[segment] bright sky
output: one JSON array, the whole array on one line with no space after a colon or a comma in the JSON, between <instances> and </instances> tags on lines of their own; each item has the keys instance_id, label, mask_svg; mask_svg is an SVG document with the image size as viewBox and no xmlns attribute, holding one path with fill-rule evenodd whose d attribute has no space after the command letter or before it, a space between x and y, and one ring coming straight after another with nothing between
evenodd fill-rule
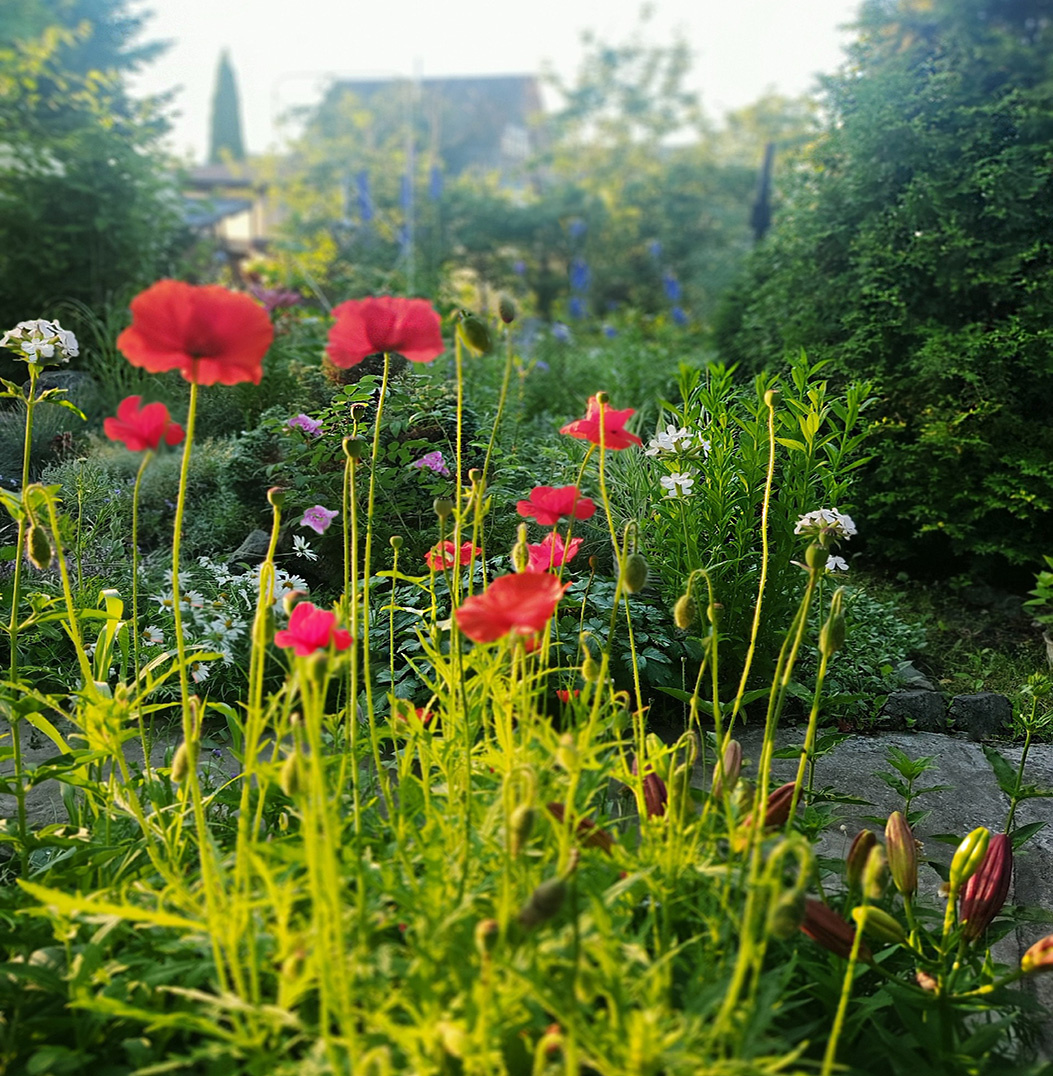
<instances>
[{"instance_id":1,"label":"bright sky","mask_svg":"<svg viewBox=\"0 0 1053 1076\"><path fill-rule=\"evenodd\" d=\"M201 159L207 151L209 110L220 50L230 48L240 93L248 151L259 152L281 144L276 119L289 107L318 101L328 80L337 77L539 73L546 63L568 79L577 71L582 54L581 32L589 28L616 45L627 40L638 20L640 0L522 0L518 3L484 0L137 0L135 7L154 12L143 39L172 41L171 49L136 81L138 92L156 92L179 87L171 146L180 155ZM659 44L676 28L682 30L695 56L692 88L700 91L704 108L711 119L754 101L770 88L790 96L812 89L815 74L836 70L851 35L841 29L857 12L860 0L654 0L646 39Z\"/></svg>"}]
</instances>

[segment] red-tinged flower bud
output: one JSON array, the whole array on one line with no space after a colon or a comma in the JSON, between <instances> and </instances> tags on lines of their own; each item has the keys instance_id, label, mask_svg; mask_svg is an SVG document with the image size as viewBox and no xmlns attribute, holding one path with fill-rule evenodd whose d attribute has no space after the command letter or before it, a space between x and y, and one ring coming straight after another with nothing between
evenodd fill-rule
<instances>
[{"instance_id":1,"label":"red-tinged flower bud","mask_svg":"<svg viewBox=\"0 0 1053 1076\"><path fill-rule=\"evenodd\" d=\"M959 907L959 918L964 924L964 936L969 939L977 939L984 932L1005 904L1011 882L1013 865L1012 841L1007 834L998 834L990 839L986 854L980 867L964 885Z\"/></svg>"},{"instance_id":2,"label":"red-tinged flower bud","mask_svg":"<svg viewBox=\"0 0 1053 1076\"><path fill-rule=\"evenodd\" d=\"M580 818L575 831L578 838L585 847L597 847L611 855L615 841L611 834L588 818ZM565 812L563 803L553 801L547 804L546 809L561 825L565 819Z\"/></svg>"},{"instance_id":3,"label":"red-tinged flower bud","mask_svg":"<svg viewBox=\"0 0 1053 1076\"><path fill-rule=\"evenodd\" d=\"M843 958L848 959L855 939L856 929L843 919L840 915L818 900L808 897L805 902L805 914L799 929L821 946ZM859 956L868 962L873 956L865 942L860 945Z\"/></svg>"},{"instance_id":4,"label":"red-tinged flower bud","mask_svg":"<svg viewBox=\"0 0 1053 1076\"><path fill-rule=\"evenodd\" d=\"M906 932L899 922L886 912L879 908L871 905L855 907L852 911L852 917L866 936L876 941L892 944L901 944L907 940Z\"/></svg>"},{"instance_id":5,"label":"red-tinged flower bud","mask_svg":"<svg viewBox=\"0 0 1053 1076\"><path fill-rule=\"evenodd\" d=\"M912 830L901 812L895 811L889 818L885 830L888 863L893 880L900 893L905 896L910 896L917 890L918 848Z\"/></svg>"},{"instance_id":6,"label":"red-tinged flower bud","mask_svg":"<svg viewBox=\"0 0 1053 1076\"><path fill-rule=\"evenodd\" d=\"M595 572L599 565L599 559L594 555L589 557L588 564L591 572Z\"/></svg>"},{"instance_id":7,"label":"red-tinged flower bud","mask_svg":"<svg viewBox=\"0 0 1053 1076\"><path fill-rule=\"evenodd\" d=\"M651 772L643 777L643 790L645 806L648 817L652 818L664 816L668 800L668 790L664 781L658 774Z\"/></svg>"},{"instance_id":8,"label":"red-tinged flower bud","mask_svg":"<svg viewBox=\"0 0 1053 1076\"><path fill-rule=\"evenodd\" d=\"M284 504L287 490L283 487L277 486L273 486L268 489L267 494L268 503L273 507L280 509Z\"/></svg>"},{"instance_id":9,"label":"red-tinged flower bud","mask_svg":"<svg viewBox=\"0 0 1053 1076\"><path fill-rule=\"evenodd\" d=\"M860 887L862 883L863 872L871 851L877 842L876 836L870 829L863 829L854 839L847 854L845 871L846 881L850 890Z\"/></svg>"},{"instance_id":10,"label":"red-tinged flower bud","mask_svg":"<svg viewBox=\"0 0 1053 1076\"><path fill-rule=\"evenodd\" d=\"M502 294L499 299L498 304L498 313L503 323L510 324L515 321L517 314L517 309L514 300L506 294Z\"/></svg>"},{"instance_id":11,"label":"red-tinged flower bud","mask_svg":"<svg viewBox=\"0 0 1053 1076\"><path fill-rule=\"evenodd\" d=\"M1053 935L1048 935L1032 945L1025 953L1021 960L1021 971L1025 974L1053 971Z\"/></svg>"},{"instance_id":12,"label":"red-tinged flower bud","mask_svg":"<svg viewBox=\"0 0 1053 1076\"><path fill-rule=\"evenodd\" d=\"M767 807L764 818L764 829L780 828L785 825L790 816L790 811L795 785L795 781L790 781L770 793L768 797ZM753 820L752 814L746 818L746 826L751 825Z\"/></svg>"},{"instance_id":13,"label":"red-tinged flower bud","mask_svg":"<svg viewBox=\"0 0 1053 1076\"><path fill-rule=\"evenodd\" d=\"M722 763L718 763L714 768L712 788L712 795L717 798L722 798L725 786L729 794L734 790L740 776L742 767L742 746L737 740L730 740L727 745L723 754Z\"/></svg>"},{"instance_id":14,"label":"red-tinged flower bud","mask_svg":"<svg viewBox=\"0 0 1053 1076\"><path fill-rule=\"evenodd\" d=\"M955 895L963 884L976 873L985 858L991 834L985 827L977 827L959 845L952 859L949 877L950 895Z\"/></svg>"},{"instance_id":15,"label":"red-tinged flower bud","mask_svg":"<svg viewBox=\"0 0 1053 1076\"><path fill-rule=\"evenodd\" d=\"M533 892L520 911L518 918L521 925L525 928L530 929L554 917L558 912L565 898L567 886L563 877L546 879Z\"/></svg>"},{"instance_id":16,"label":"red-tinged flower bud","mask_svg":"<svg viewBox=\"0 0 1053 1076\"><path fill-rule=\"evenodd\" d=\"M649 574L649 568L646 560L643 555L635 551L627 556L624 563L623 584L626 590L632 594L639 593L646 585Z\"/></svg>"}]
</instances>

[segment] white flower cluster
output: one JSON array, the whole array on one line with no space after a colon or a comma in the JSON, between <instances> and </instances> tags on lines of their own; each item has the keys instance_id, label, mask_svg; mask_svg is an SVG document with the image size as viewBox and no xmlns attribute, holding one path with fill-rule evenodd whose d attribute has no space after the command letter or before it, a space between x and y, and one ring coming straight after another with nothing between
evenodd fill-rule
<instances>
[{"instance_id":1,"label":"white flower cluster","mask_svg":"<svg viewBox=\"0 0 1053 1076\"><path fill-rule=\"evenodd\" d=\"M666 492L665 497L670 498L681 496L685 497L690 495L695 480L693 475L687 472L679 472L661 477L660 482Z\"/></svg>"},{"instance_id":2,"label":"white flower cluster","mask_svg":"<svg viewBox=\"0 0 1053 1076\"><path fill-rule=\"evenodd\" d=\"M857 534L857 528L852 518L836 509L828 509L824 508L807 513L799 519L795 527L795 534L816 537L821 531L825 531L838 539L847 539Z\"/></svg>"},{"instance_id":3,"label":"white flower cluster","mask_svg":"<svg viewBox=\"0 0 1053 1076\"><path fill-rule=\"evenodd\" d=\"M238 576L227 565L202 555L196 568L189 567L180 571L180 599L184 636L188 648L209 650L220 654L223 665L232 665L238 657L239 644L248 645L251 622L254 616L260 583L261 565ZM148 647L164 648L167 634L174 637L174 595L171 589L172 571L168 568L163 575L169 588L152 596L159 617L168 623L165 628L151 625L142 633L141 642ZM272 610L280 620L284 617L283 599L292 591L307 591L304 579L275 567ZM211 662L196 662L189 668L193 682L201 682L211 674Z\"/></svg>"},{"instance_id":4,"label":"white flower cluster","mask_svg":"<svg viewBox=\"0 0 1053 1076\"><path fill-rule=\"evenodd\" d=\"M650 440L644 454L653 457L663 453L675 453L685 451L692 447L692 442L695 435L685 428L679 428L670 423L664 431L659 431L654 438ZM704 451L708 453L709 443L702 441Z\"/></svg>"},{"instance_id":5,"label":"white flower cluster","mask_svg":"<svg viewBox=\"0 0 1053 1076\"><path fill-rule=\"evenodd\" d=\"M40 319L20 322L0 338L0 346L17 352L30 363L43 365L47 363L54 364L65 362L79 354L79 347L75 334L62 328L58 321Z\"/></svg>"}]
</instances>

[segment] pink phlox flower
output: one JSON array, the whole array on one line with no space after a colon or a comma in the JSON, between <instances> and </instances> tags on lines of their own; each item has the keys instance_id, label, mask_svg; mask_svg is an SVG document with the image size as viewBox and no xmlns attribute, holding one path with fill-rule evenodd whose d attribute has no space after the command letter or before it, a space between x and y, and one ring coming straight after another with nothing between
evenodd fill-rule
<instances>
[{"instance_id":1,"label":"pink phlox flower","mask_svg":"<svg viewBox=\"0 0 1053 1076\"><path fill-rule=\"evenodd\" d=\"M441 450L434 450L424 455L421 459L410 464L410 466L419 469L428 469L444 477L450 477L450 472L444 460Z\"/></svg>"},{"instance_id":2,"label":"pink phlox flower","mask_svg":"<svg viewBox=\"0 0 1053 1076\"><path fill-rule=\"evenodd\" d=\"M309 436L314 437L319 436L322 428L322 422L311 418L306 414L302 413L286 421L287 427L301 430Z\"/></svg>"}]
</instances>

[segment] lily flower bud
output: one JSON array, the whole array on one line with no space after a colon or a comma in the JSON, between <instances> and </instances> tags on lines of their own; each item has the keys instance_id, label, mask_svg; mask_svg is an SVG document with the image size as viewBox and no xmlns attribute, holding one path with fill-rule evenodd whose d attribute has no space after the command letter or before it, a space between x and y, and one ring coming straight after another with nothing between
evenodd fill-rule
<instances>
[{"instance_id":1,"label":"lily flower bud","mask_svg":"<svg viewBox=\"0 0 1053 1076\"><path fill-rule=\"evenodd\" d=\"M533 807L527 803L517 805L510 814L509 823L510 849L512 857L516 857L528 842L533 826L535 815Z\"/></svg>"},{"instance_id":2,"label":"lily flower bud","mask_svg":"<svg viewBox=\"0 0 1053 1076\"><path fill-rule=\"evenodd\" d=\"M876 941L897 944L904 943L907 939L906 932L899 922L886 912L879 908L871 905L854 907L851 914L856 923L866 936Z\"/></svg>"},{"instance_id":3,"label":"lily flower bud","mask_svg":"<svg viewBox=\"0 0 1053 1076\"><path fill-rule=\"evenodd\" d=\"M788 940L800 929L805 917L805 898L803 893L793 890L784 893L779 897L771 911L768 924L769 933L780 940Z\"/></svg>"},{"instance_id":4,"label":"lily flower bud","mask_svg":"<svg viewBox=\"0 0 1053 1076\"><path fill-rule=\"evenodd\" d=\"M845 959L849 958L855 938L855 929L838 914L820 901L813 898L806 898L804 918L800 927L801 931L828 950ZM869 961L873 955L866 944L862 943L858 952L862 959Z\"/></svg>"},{"instance_id":5,"label":"lily flower bud","mask_svg":"<svg viewBox=\"0 0 1053 1076\"><path fill-rule=\"evenodd\" d=\"M795 781L790 781L771 792L768 797L767 807L764 818L764 829L781 828L789 819L795 785ZM747 827L752 824L753 816L752 813L746 820Z\"/></svg>"},{"instance_id":6,"label":"lily flower bud","mask_svg":"<svg viewBox=\"0 0 1053 1076\"><path fill-rule=\"evenodd\" d=\"M878 900L882 897L887 883L888 873L888 866L885 851L879 844L875 844L871 849L866 862L863 874L863 889L869 899Z\"/></svg>"},{"instance_id":7,"label":"lily flower bud","mask_svg":"<svg viewBox=\"0 0 1053 1076\"><path fill-rule=\"evenodd\" d=\"M1048 935L1032 945L1025 953L1021 960L1021 971L1025 974L1030 974L1048 971L1053 971L1053 935Z\"/></svg>"},{"instance_id":8,"label":"lily flower bud","mask_svg":"<svg viewBox=\"0 0 1053 1076\"><path fill-rule=\"evenodd\" d=\"M917 844L910 826L900 811L895 811L889 818L885 830L888 863L894 883L901 894L909 897L916 891L918 863L917 858Z\"/></svg>"},{"instance_id":9,"label":"lily flower bud","mask_svg":"<svg viewBox=\"0 0 1053 1076\"><path fill-rule=\"evenodd\" d=\"M964 924L964 936L971 940L980 937L1001 910L1007 897L1012 877L1013 863L1012 842L1007 834L998 834L991 838L983 862L976 872L964 885L959 907L959 918Z\"/></svg>"},{"instance_id":10,"label":"lily flower bud","mask_svg":"<svg viewBox=\"0 0 1053 1076\"><path fill-rule=\"evenodd\" d=\"M853 840L846 858L846 881L850 890L860 887L862 881L864 869L871 851L877 843L876 835L870 829L863 829Z\"/></svg>"},{"instance_id":11,"label":"lily flower bud","mask_svg":"<svg viewBox=\"0 0 1053 1076\"><path fill-rule=\"evenodd\" d=\"M959 845L952 860L949 877L950 894L956 894L964 883L976 873L985 858L991 834L985 827L977 827Z\"/></svg>"},{"instance_id":12,"label":"lily flower bud","mask_svg":"<svg viewBox=\"0 0 1053 1076\"><path fill-rule=\"evenodd\" d=\"M712 788L712 795L717 798L722 798L725 785L729 794L733 791L738 781L742 767L742 746L737 740L730 740L723 754L722 763L718 763L714 768Z\"/></svg>"},{"instance_id":13,"label":"lily flower bud","mask_svg":"<svg viewBox=\"0 0 1053 1076\"><path fill-rule=\"evenodd\" d=\"M668 795L669 815L680 826L686 825L693 813L693 800L691 796L691 783L692 767L686 763L682 763L675 768L670 776L668 787Z\"/></svg>"}]
</instances>

